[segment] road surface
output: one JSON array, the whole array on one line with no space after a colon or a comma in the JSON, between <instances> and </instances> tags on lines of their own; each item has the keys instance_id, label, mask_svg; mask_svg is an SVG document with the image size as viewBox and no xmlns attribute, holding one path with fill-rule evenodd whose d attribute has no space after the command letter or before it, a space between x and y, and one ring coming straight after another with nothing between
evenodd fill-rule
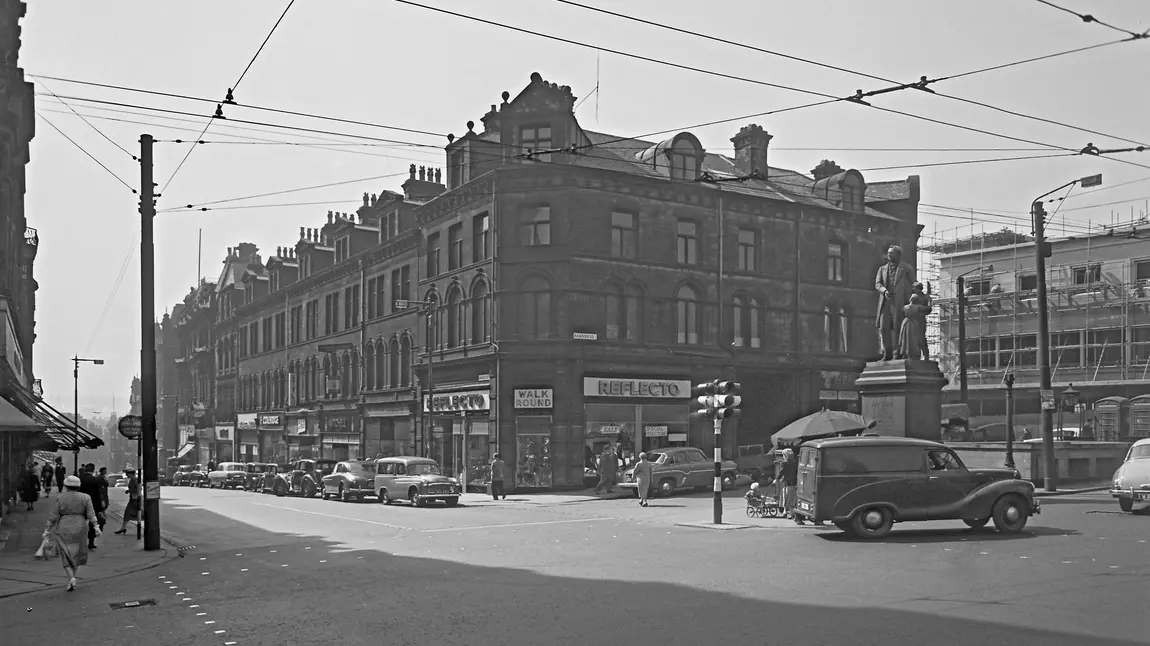
<instances>
[{"instance_id":1,"label":"road surface","mask_svg":"<svg viewBox=\"0 0 1150 646\"><path fill-rule=\"evenodd\" d=\"M859 543L832 529L802 528L779 521L747 521L737 492L726 499L727 521L763 525L734 532L685 527L677 523L710 520L711 500L705 495L659 499L642 509L632 499L533 503L525 496L449 509L284 498L238 491L165 488L163 526L186 548L184 557L154 569L66 592L54 591L0 601L6 644L64 643L73 640L101 644L422 644L761 644L944 645L1001 643L1091 646L1150 643L1150 514L1122 514L1104 493L1043 499L1043 511L1022 535L1006 537L989 530L973 531L958 523L901 524L886 540ZM135 600L146 605L115 609L109 604ZM101 541L135 539L109 535Z\"/></svg>"}]
</instances>

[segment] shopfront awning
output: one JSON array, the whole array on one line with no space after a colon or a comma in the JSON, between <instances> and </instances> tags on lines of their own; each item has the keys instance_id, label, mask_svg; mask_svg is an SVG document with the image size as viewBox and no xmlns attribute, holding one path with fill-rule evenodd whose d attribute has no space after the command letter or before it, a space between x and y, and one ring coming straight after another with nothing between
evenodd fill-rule
<instances>
[{"instance_id":1,"label":"shopfront awning","mask_svg":"<svg viewBox=\"0 0 1150 646\"><path fill-rule=\"evenodd\" d=\"M190 453L195 449L195 444L184 444L179 450L175 456L175 459L181 459Z\"/></svg>"},{"instance_id":2,"label":"shopfront awning","mask_svg":"<svg viewBox=\"0 0 1150 646\"><path fill-rule=\"evenodd\" d=\"M44 401L37 398L14 379L8 382L8 398L0 398L36 425L36 428L24 430L40 430L56 444L56 450L69 451L84 449L96 449L105 443L98 437L72 421Z\"/></svg>"},{"instance_id":3,"label":"shopfront awning","mask_svg":"<svg viewBox=\"0 0 1150 646\"><path fill-rule=\"evenodd\" d=\"M36 422L16 408L13 404L9 403L6 399L0 398L0 432L37 432L46 430L44 426Z\"/></svg>"}]
</instances>

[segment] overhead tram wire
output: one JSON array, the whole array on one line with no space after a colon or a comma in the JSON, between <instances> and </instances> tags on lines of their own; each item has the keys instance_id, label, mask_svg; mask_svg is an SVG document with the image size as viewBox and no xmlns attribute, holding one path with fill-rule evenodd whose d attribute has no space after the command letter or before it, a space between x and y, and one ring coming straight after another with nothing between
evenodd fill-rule
<instances>
[{"instance_id":1,"label":"overhead tram wire","mask_svg":"<svg viewBox=\"0 0 1150 646\"><path fill-rule=\"evenodd\" d=\"M1075 16L1087 23L1094 23L1118 32L1130 35L1134 39L1142 39L1150 37L1150 31L1140 33L1125 29L1099 20L1092 15L1088 14L1083 14L1056 4L1047 0L1037 0L1037 2L1052 8Z\"/></svg>"},{"instance_id":2,"label":"overhead tram wire","mask_svg":"<svg viewBox=\"0 0 1150 646\"><path fill-rule=\"evenodd\" d=\"M294 4L295 0L289 0L287 5L255 53L251 58L235 83L229 88L223 103L233 103L233 93L239 86L288 12ZM175 178L197 146L192 145L162 187L157 198L165 193L167 188ZM217 106L217 113L211 117L205 125L197 140L201 139L219 115L219 106Z\"/></svg>"},{"instance_id":3,"label":"overhead tram wire","mask_svg":"<svg viewBox=\"0 0 1150 646\"><path fill-rule=\"evenodd\" d=\"M767 49L712 35L584 4L573 0L554 0L563 4L658 28L753 51L882 82L899 85L899 81L868 73ZM932 89L930 93L946 98L982 107L1015 116L1126 142L1145 145L1138 141L1058 121L1005 109L986 103L942 93ZM970 72L959 75L947 76L930 80L931 84L970 75L977 72ZM1133 40L1129 38L1102 44L1110 45ZM1005 66L996 66L981 71L1001 69ZM1045 57L1030 59L1024 62L1039 60ZM1069 52L1063 52L1052 56L1062 55ZM1073 52L1082 50L1069 50Z\"/></svg>"},{"instance_id":4,"label":"overhead tram wire","mask_svg":"<svg viewBox=\"0 0 1150 646\"><path fill-rule=\"evenodd\" d=\"M42 87L73 114L78 117L103 138L124 153L134 161L138 161L138 158L132 153L115 141L89 121L86 117L78 112L69 104L62 99L52 90L45 84L41 80L40 85Z\"/></svg>"},{"instance_id":5,"label":"overhead tram wire","mask_svg":"<svg viewBox=\"0 0 1150 646\"><path fill-rule=\"evenodd\" d=\"M138 247L140 232L137 230L127 252L124 257L121 267L108 298L89 339L86 347L85 354L90 352L99 334L114 303L119 290L126 274L127 269L134 258Z\"/></svg>"},{"instance_id":6,"label":"overhead tram wire","mask_svg":"<svg viewBox=\"0 0 1150 646\"><path fill-rule=\"evenodd\" d=\"M818 96L833 97L824 102L789 108L796 109L844 101L861 104L879 111L895 114L936 124L1009 140L1037 145L1068 152L1078 152L1078 149L1022 138L888 108L872 105L861 100L871 96L928 84L935 81L924 79L920 83L907 84L894 88L887 88L864 93L860 91L853 96L839 97L820 92L791 87L657 59L650 57L595 45L447 10L407 0L392 0L398 3L510 30L581 47L611 53L630 58L709 75ZM1114 161L1150 169L1149 166L1115 157L1103 156ZM534 154L543 154L560 151L539 151ZM570 149L593 147L595 143Z\"/></svg>"},{"instance_id":7,"label":"overhead tram wire","mask_svg":"<svg viewBox=\"0 0 1150 646\"><path fill-rule=\"evenodd\" d=\"M37 110L36 115L47 123L62 136L110 175L134 194L137 194L137 190L120 177L112 170L64 132L50 120Z\"/></svg>"}]
</instances>

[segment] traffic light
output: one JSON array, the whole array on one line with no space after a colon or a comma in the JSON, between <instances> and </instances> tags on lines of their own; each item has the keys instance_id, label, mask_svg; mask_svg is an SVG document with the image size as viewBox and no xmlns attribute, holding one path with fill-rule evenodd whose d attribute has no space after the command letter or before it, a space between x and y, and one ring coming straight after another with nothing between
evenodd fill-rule
<instances>
[{"instance_id":1,"label":"traffic light","mask_svg":"<svg viewBox=\"0 0 1150 646\"><path fill-rule=\"evenodd\" d=\"M718 380L711 382L696 385L692 390L692 397L697 403L699 407L694 413L699 416L711 416L716 408L716 403L717 389L720 382Z\"/></svg>"},{"instance_id":2,"label":"traffic light","mask_svg":"<svg viewBox=\"0 0 1150 646\"><path fill-rule=\"evenodd\" d=\"M722 381L715 384L716 394L714 398L715 407L715 415L720 419L726 419L739 416L740 414L741 395L739 393L741 386L739 383L730 381Z\"/></svg>"}]
</instances>

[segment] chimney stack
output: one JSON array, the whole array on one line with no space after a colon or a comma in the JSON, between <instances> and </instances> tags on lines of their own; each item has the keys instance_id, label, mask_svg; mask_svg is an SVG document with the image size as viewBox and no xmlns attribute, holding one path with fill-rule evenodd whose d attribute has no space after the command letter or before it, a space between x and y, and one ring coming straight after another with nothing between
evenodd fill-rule
<instances>
[{"instance_id":1,"label":"chimney stack","mask_svg":"<svg viewBox=\"0 0 1150 646\"><path fill-rule=\"evenodd\" d=\"M434 182L437 184L442 184L441 177L442 169L436 168L434 174Z\"/></svg>"},{"instance_id":2,"label":"chimney stack","mask_svg":"<svg viewBox=\"0 0 1150 646\"><path fill-rule=\"evenodd\" d=\"M419 170L419 175L418 177L419 181L426 181L426 167L420 165Z\"/></svg>"},{"instance_id":3,"label":"chimney stack","mask_svg":"<svg viewBox=\"0 0 1150 646\"><path fill-rule=\"evenodd\" d=\"M750 124L743 127L730 141L734 144L735 152L735 164L737 173L741 175L748 175L756 171L764 177L768 175L768 153L769 143L773 137L757 124Z\"/></svg>"},{"instance_id":4,"label":"chimney stack","mask_svg":"<svg viewBox=\"0 0 1150 646\"><path fill-rule=\"evenodd\" d=\"M833 161L823 159L816 167L810 171L816 181L828 178L845 171Z\"/></svg>"},{"instance_id":5,"label":"chimney stack","mask_svg":"<svg viewBox=\"0 0 1150 646\"><path fill-rule=\"evenodd\" d=\"M416 179L416 166L415 164L411 164L409 168L409 171L410 175L409 179L414 180Z\"/></svg>"},{"instance_id":6,"label":"chimney stack","mask_svg":"<svg viewBox=\"0 0 1150 646\"><path fill-rule=\"evenodd\" d=\"M334 220L333 219L333 211L329 210L327 214L327 222L328 224L332 224Z\"/></svg>"}]
</instances>

